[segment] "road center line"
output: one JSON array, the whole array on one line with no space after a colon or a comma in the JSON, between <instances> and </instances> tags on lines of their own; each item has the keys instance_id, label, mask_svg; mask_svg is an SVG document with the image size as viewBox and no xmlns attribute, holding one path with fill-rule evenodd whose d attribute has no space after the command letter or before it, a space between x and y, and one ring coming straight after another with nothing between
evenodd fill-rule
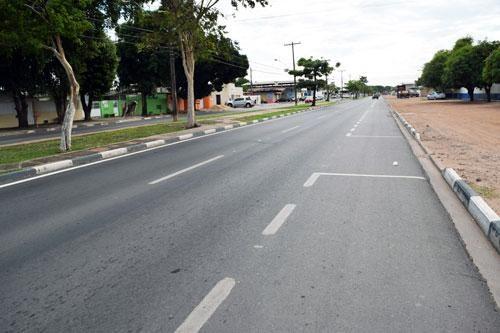
<instances>
[{"instance_id":1,"label":"road center line","mask_svg":"<svg viewBox=\"0 0 500 333\"><path fill-rule=\"evenodd\" d=\"M262 234L266 236L273 235L276 233L293 211L297 205L293 204L287 204L275 217L271 222L264 230Z\"/></svg>"},{"instance_id":2,"label":"road center line","mask_svg":"<svg viewBox=\"0 0 500 333\"><path fill-rule=\"evenodd\" d=\"M297 126L290 128L282 131L281 133L283 133L283 134L291 131L296 129L300 127L301 126Z\"/></svg>"},{"instance_id":3,"label":"road center line","mask_svg":"<svg viewBox=\"0 0 500 333\"><path fill-rule=\"evenodd\" d=\"M378 178L382 178L403 179L410 179L425 180L425 178L424 177L416 176L411 176L389 175L380 175L360 174L356 174L334 173L313 173L304 184L303 186L305 187L309 187L313 186L320 176L328 176L351 177L357 177Z\"/></svg>"},{"instance_id":4,"label":"road center line","mask_svg":"<svg viewBox=\"0 0 500 333\"><path fill-rule=\"evenodd\" d=\"M210 318L216 310L229 295L236 283L234 279L230 278L225 278L218 282L214 287L203 299L196 308L192 311L181 325L177 329L174 333L194 333L199 331Z\"/></svg>"},{"instance_id":5,"label":"road center line","mask_svg":"<svg viewBox=\"0 0 500 333\"><path fill-rule=\"evenodd\" d=\"M220 155L205 161L192 166L178 171L169 175L156 180L149 183L149 185L154 185L166 180L167 180L179 175L197 168L210 163L224 157L224 155Z\"/></svg>"}]
</instances>

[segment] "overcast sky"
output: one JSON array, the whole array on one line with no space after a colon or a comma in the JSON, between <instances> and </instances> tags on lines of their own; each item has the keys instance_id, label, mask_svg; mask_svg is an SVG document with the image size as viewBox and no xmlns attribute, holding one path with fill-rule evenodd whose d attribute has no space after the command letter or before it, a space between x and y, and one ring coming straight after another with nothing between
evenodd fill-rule
<instances>
[{"instance_id":1,"label":"overcast sky","mask_svg":"<svg viewBox=\"0 0 500 333\"><path fill-rule=\"evenodd\" d=\"M455 40L469 34L475 39L500 40L500 0L483 0L479 1L463 0L364 0L269 0L271 5L265 8L232 10L229 5L230 0L221 0L221 7L226 17L219 22L227 26L228 36L239 42L242 52L248 56L254 72L253 81L269 81L291 79L283 70L292 66L291 49L283 44L293 41L303 43L296 47L296 58L314 56L341 62L344 70L344 82L366 74L370 84L395 85L402 82L412 82L419 77L424 63L428 61L437 50L451 48ZM340 71L334 73L336 83L340 85Z\"/></svg>"}]
</instances>

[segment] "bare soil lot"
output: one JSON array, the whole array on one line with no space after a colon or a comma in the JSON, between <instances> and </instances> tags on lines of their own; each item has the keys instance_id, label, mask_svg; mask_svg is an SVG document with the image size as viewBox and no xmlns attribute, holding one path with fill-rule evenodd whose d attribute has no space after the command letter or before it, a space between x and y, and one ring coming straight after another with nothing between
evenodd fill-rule
<instances>
[{"instance_id":1,"label":"bare soil lot","mask_svg":"<svg viewBox=\"0 0 500 333\"><path fill-rule=\"evenodd\" d=\"M403 115L417 130L421 135L422 142L431 150L444 166L454 168L476 191L480 193L496 212L500 213L500 102L489 103L479 102L472 103L460 101L428 101L420 98L404 99L397 99L391 96L385 98L392 107Z\"/></svg>"}]
</instances>

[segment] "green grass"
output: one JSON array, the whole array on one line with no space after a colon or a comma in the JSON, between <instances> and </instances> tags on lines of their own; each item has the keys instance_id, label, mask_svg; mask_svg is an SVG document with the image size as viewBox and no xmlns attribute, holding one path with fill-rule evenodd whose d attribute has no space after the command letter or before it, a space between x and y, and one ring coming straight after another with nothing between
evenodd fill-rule
<instances>
[{"instance_id":1,"label":"green grass","mask_svg":"<svg viewBox=\"0 0 500 333\"><path fill-rule=\"evenodd\" d=\"M478 193L478 194L487 199L490 199L498 197L497 196L497 194L494 188L491 188L486 186L482 186L472 182L468 184Z\"/></svg>"},{"instance_id":2,"label":"green grass","mask_svg":"<svg viewBox=\"0 0 500 333\"><path fill-rule=\"evenodd\" d=\"M76 151L104 146L110 144L117 143L150 136L169 133L179 131L184 129L184 123L180 122L175 123L159 124L147 126L131 128L107 132L103 132L81 136L74 136L72 142L72 151ZM59 149L59 140L48 141L26 144L4 147L0 148L0 164L15 163L42 157L60 154Z\"/></svg>"}]
</instances>

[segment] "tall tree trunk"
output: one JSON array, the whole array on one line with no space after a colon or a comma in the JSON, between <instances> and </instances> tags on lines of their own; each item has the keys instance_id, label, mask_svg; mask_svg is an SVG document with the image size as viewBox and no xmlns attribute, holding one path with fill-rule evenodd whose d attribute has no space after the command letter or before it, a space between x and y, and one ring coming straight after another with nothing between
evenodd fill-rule
<instances>
[{"instance_id":1,"label":"tall tree trunk","mask_svg":"<svg viewBox=\"0 0 500 333\"><path fill-rule=\"evenodd\" d=\"M77 80L72 67L66 58L60 35L56 34L54 38L55 47L47 47L52 51L63 67L66 73L70 87L70 101L67 107L61 129L61 135L60 150L64 152L71 150L71 137L73 122L76 111L80 106L79 99L79 94L80 86Z\"/></svg>"},{"instance_id":2,"label":"tall tree trunk","mask_svg":"<svg viewBox=\"0 0 500 333\"><path fill-rule=\"evenodd\" d=\"M85 99L85 95L81 94L80 99L84 113L85 119L83 120L88 121L92 120L91 119L91 114L93 101L93 97L92 95L88 95L88 103L86 103Z\"/></svg>"},{"instance_id":3,"label":"tall tree trunk","mask_svg":"<svg viewBox=\"0 0 500 333\"><path fill-rule=\"evenodd\" d=\"M141 98L142 112L142 116L146 116L148 115L147 102L147 98L148 94L145 92L141 92Z\"/></svg>"},{"instance_id":4,"label":"tall tree trunk","mask_svg":"<svg viewBox=\"0 0 500 333\"><path fill-rule=\"evenodd\" d=\"M26 96L25 96L21 93L19 91L15 91L14 93L13 91L13 96L15 107L16 113L18 120L18 127L21 128L26 128L29 126L28 119L28 105L26 101Z\"/></svg>"},{"instance_id":5,"label":"tall tree trunk","mask_svg":"<svg viewBox=\"0 0 500 333\"><path fill-rule=\"evenodd\" d=\"M493 86L489 85L485 87L485 91L487 96L487 102L491 102L491 87Z\"/></svg>"},{"instance_id":6,"label":"tall tree trunk","mask_svg":"<svg viewBox=\"0 0 500 333\"><path fill-rule=\"evenodd\" d=\"M187 122L186 127L189 128L197 127L195 116L195 105L194 82L195 59L194 50L193 39L191 35L185 31L180 34L181 48L183 66L187 82Z\"/></svg>"},{"instance_id":7,"label":"tall tree trunk","mask_svg":"<svg viewBox=\"0 0 500 333\"><path fill-rule=\"evenodd\" d=\"M474 87L469 87L467 88L469 97L471 102L475 101L474 100Z\"/></svg>"}]
</instances>

